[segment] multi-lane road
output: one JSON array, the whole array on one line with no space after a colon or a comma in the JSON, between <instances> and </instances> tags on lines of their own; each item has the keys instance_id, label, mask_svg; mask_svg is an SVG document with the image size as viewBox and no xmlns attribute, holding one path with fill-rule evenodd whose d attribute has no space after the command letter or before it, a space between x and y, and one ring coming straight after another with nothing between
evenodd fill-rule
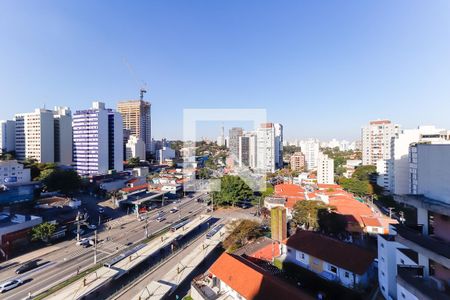
<instances>
[{"instance_id":1,"label":"multi-lane road","mask_svg":"<svg viewBox=\"0 0 450 300\"><path fill-rule=\"evenodd\" d=\"M40 266L33 270L20 275L14 274L17 266L4 269L0 272L0 282L15 278L21 278L24 282L24 284L2 295L2 299L25 299L29 294L34 295L51 287L63 280L77 274L77 272L93 266L94 262L94 247L84 248L75 244L75 240L61 242L55 246L59 247L54 251L38 258ZM106 229L98 233L97 261L112 255L137 242L145 238L146 234L144 227L146 221L139 221L131 216L125 216L110 222L112 228L110 230ZM184 217L188 217L199 213L205 210L204 204L196 202L198 195L192 198L183 198L180 203L167 205L151 212L148 216L148 235L152 234ZM157 222L156 217L162 210L166 219L162 222ZM175 213L168 212L174 205L180 210Z\"/></svg>"}]
</instances>

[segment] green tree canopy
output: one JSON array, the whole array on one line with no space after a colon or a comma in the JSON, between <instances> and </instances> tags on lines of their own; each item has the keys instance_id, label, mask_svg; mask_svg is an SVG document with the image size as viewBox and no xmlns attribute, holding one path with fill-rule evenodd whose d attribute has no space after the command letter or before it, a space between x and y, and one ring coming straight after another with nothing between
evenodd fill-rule
<instances>
[{"instance_id":1,"label":"green tree canopy","mask_svg":"<svg viewBox=\"0 0 450 300\"><path fill-rule=\"evenodd\" d=\"M140 164L140 158L138 157L131 157L127 162L127 166L130 168L134 168L139 166Z\"/></svg>"},{"instance_id":2,"label":"green tree canopy","mask_svg":"<svg viewBox=\"0 0 450 300\"><path fill-rule=\"evenodd\" d=\"M313 230L319 229L319 211L328 209L327 205L321 201L306 200L304 201L298 201L294 206L292 216L292 220L296 226L303 226L307 229L315 229Z\"/></svg>"},{"instance_id":3,"label":"green tree canopy","mask_svg":"<svg viewBox=\"0 0 450 300\"><path fill-rule=\"evenodd\" d=\"M75 170L69 169L61 169L57 168L47 175L43 181L43 182L46 187L48 191L59 191L66 195L70 195L81 187L81 178Z\"/></svg>"},{"instance_id":4,"label":"green tree canopy","mask_svg":"<svg viewBox=\"0 0 450 300\"><path fill-rule=\"evenodd\" d=\"M251 220L245 219L243 220L237 221L231 224L233 230L231 234L224 240L223 245L228 252L232 252L237 249L245 245L250 241L262 236L263 234L260 224L258 222Z\"/></svg>"},{"instance_id":5,"label":"green tree canopy","mask_svg":"<svg viewBox=\"0 0 450 300\"><path fill-rule=\"evenodd\" d=\"M376 173L376 166L370 165L366 165L364 166L360 166L356 168L352 176L352 178L354 178L362 181L367 180L369 180L371 175Z\"/></svg>"},{"instance_id":6,"label":"green tree canopy","mask_svg":"<svg viewBox=\"0 0 450 300\"><path fill-rule=\"evenodd\" d=\"M226 175L221 178L221 187L220 191L213 193L214 203L218 205L233 205L244 200L251 200L253 197L253 192L250 188L239 176Z\"/></svg>"},{"instance_id":7,"label":"green tree canopy","mask_svg":"<svg viewBox=\"0 0 450 300\"><path fill-rule=\"evenodd\" d=\"M56 225L51 223L46 222L38 225L32 228L31 235L32 233L32 240L37 241L35 240L40 240L46 242L48 242L49 238L52 236L56 229Z\"/></svg>"}]
</instances>

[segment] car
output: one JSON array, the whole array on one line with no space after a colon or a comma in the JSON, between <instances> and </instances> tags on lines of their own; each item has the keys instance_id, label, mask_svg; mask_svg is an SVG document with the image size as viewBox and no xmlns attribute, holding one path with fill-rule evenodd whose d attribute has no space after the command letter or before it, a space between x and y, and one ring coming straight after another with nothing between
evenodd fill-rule
<instances>
[{"instance_id":1,"label":"car","mask_svg":"<svg viewBox=\"0 0 450 300\"><path fill-rule=\"evenodd\" d=\"M0 284L0 293L2 293L15 288L24 283L23 282L21 279L14 279L12 280L11 280L4 282Z\"/></svg>"},{"instance_id":2,"label":"car","mask_svg":"<svg viewBox=\"0 0 450 300\"><path fill-rule=\"evenodd\" d=\"M102 214L104 213L104 208L100 207L99 206L98 211L101 215Z\"/></svg>"},{"instance_id":3,"label":"car","mask_svg":"<svg viewBox=\"0 0 450 300\"><path fill-rule=\"evenodd\" d=\"M87 228L93 230L97 229L97 226L93 224L89 224L91 225L87 225Z\"/></svg>"},{"instance_id":4,"label":"car","mask_svg":"<svg viewBox=\"0 0 450 300\"><path fill-rule=\"evenodd\" d=\"M88 243L89 245L94 246L95 244L95 239L91 238L88 240ZM98 245L98 241L97 239L97 243Z\"/></svg>"},{"instance_id":5,"label":"car","mask_svg":"<svg viewBox=\"0 0 450 300\"><path fill-rule=\"evenodd\" d=\"M178 209L177 207L172 207L174 208L170 209L170 213L175 213L179 210Z\"/></svg>"},{"instance_id":6,"label":"car","mask_svg":"<svg viewBox=\"0 0 450 300\"><path fill-rule=\"evenodd\" d=\"M84 238L80 239L80 240L76 242L76 245L80 246L81 245L89 244L89 239L87 238Z\"/></svg>"},{"instance_id":7,"label":"car","mask_svg":"<svg viewBox=\"0 0 450 300\"><path fill-rule=\"evenodd\" d=\"M161 222L165 220L166 220L164 216L160 216L156 218L156 221Z\"/></svg>"},{"instance_id":8,"label":"car","mask_svg":"<svg viewBox=\"0 0 450 300\"><path fill-rule=\"evenodd\" d=\"M38 265L36 260L32 261L30 261L24 264L17 269L16 270L16 274L21 274L31 270L37 267Z\"/></svg>"}]
</instances>

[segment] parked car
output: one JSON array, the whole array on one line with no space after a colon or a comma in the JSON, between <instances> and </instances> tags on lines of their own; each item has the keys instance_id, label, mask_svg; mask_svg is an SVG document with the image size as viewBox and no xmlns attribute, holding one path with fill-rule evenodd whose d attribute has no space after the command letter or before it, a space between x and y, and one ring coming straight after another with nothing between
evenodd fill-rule
<instances>
[{"instance_id":1,"label":"parked car","mask_svg":"<svg viewBox=\"0 0 450 300\"><path fill-rule=\"evenodd\" d=\"M35 259L34 261L30 261L24 264L17 269L16 268L16 273L19 274L21 274L31 270L37 267L37 262Z\"/></svg>"},{"instance_id":2,"label":"parked car","mask_svg":"<svg viewBox=\"0 0 450 300\"><path fill-rule=\"evenodd\" d=\"M11 280L4 282L0 284L0 293L2 293L15 288L24 283L23 282L21 279L14 279L12 280Z\"/></svg>"},{"instance_id":3,"label":"parked car","mask_svg":"<svg viewBox=\"0 0 450 300\"><path fill-rule=\"evenodd\" d=\"M88 225L87 224L87 228L93 230L94 230L98 227L96 225L92 224Z\"/></svg>"},{"instance_id":4,"label":"parked car","mask_svg":"<svg viewBox=\"0 0 450 300\"><path fill-rule=\"evenodd\" d=\"M84 238L80 239L80 240L76 242L76 245L80 246L81 245L89 244L89 239L87 238Z\"/></svg>"}]
</instances>

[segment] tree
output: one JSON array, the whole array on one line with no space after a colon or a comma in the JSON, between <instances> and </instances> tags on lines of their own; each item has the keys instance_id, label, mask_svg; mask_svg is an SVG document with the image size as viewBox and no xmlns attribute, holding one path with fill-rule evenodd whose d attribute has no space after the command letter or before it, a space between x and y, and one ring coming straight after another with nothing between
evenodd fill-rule
<instances>
[{"instance_id":1,"label":"tree","mask_svg":"<svg viewBox=\"0 0 450 300\"><path fill-rule=\"evenodd\" d=\"M325 209L320 209L318 212L318 222L320 230L325 233L329 234L336 235L345 231L346 230L347 222L344 216L335 212L333 207Z\"/></svg>"},{"instance_id":2,"label":"tree","mask_svg":"<svg viewBox=\"0 0 450 300\"><path fill-rule=\"evenodd\" d=\"M41 240L47 243L49 239L53 234L56 230L56 225L51 223L46 222L38 225L32 228L31 235L32 233L32 240L36 241L37 240Z\"/></svg>"},{"instance_id":3,"label":"tree","mask_svg":"<svg viewBox=\"0 0 450 300\"><path fill-rule=\"evenodd\" d=\"M298 201L294 206L292 216L292 220L296 226L303 226L307 229L315 229L313 230L319 229L319 211L324 209L328 209L329 207L321 201L304 200L306 201Z\"/></svg>"},{"instance_id":4,"label":"tree","mask_svg":"<svg viewBox=\"0 0 450 300\"><path fill-rule=\"evenodd\" d=\"M200 168L202 169L198 169L197 174L198 178L201 179L210 179L212 174L212 171L206 168Z\"/></svg>"},{"instance_id":5,"label":"tree","mask_svg":"<svg viewBox=\"0 0 450 300\"><path fill-rule=\"evenodd\" d=\"M373 190L368 180L360 180L356 178L340 178L339 180L339 184L347 191L360 196L367 195L373 193Z\"/></svg>"},{"instance_id":6,"label":"tree","mask_svg":"<svg viewBox=\"0 0 450 300\"><path fill-rule=\"evenodd\" d=\"M48 176L46 176L43 182L46 187L48 191L59 191L66 195L70 195L81 187L81 178L75 170L69 169L58 169L53 170Z\"/></svg>"},{"instance_id":7,"label":"tree","mask_svg":"<svg viewBox=\"0 0 450 300\"><path fill-rule=\"evenodd\" d=\"M226 175L221 178L221 187L220 191L213 193L214 201L217 205L227 205L232 204L233 206L237 203L246 200L251 200L253 197L253 192L250 188L239 176Z\"/></svg>"},{"instance_id":8,"label":"tree","mask_svg":"<svg viewBox=\"0 0 450 300\"><path fill-rule=\"evenodd\" d=\"M364 165L366 166L361 166L357 167L351 177L362 181L367 180L367 181L370 180L371 175L376 174L376 166L368 165Z\"/></svg>"},{"instance_id":9,"label":"tree","mask_svg":"<svg viewBox=\"0 0 450 300\"><path fill-rule=\"evenodd\" d=\"M263 234L260 224L258 222L246 219L238 221L232 223L231 226L233 229L232 233L224 240L223 245L228 252L232 252L237 249L245 245L249 242L262 236Z\"/></svg>"},{"instance_id":10,"label":"tree","mask_svg":"<svg viewBox=\"0 0 450 300\"><path fill-rule=\"evenodd\" d=\"M138 157L131 157L127 162L127 166L130 168L134 168L139 166L140 164L140 158Z\"/></svg>"}]
</instances>

